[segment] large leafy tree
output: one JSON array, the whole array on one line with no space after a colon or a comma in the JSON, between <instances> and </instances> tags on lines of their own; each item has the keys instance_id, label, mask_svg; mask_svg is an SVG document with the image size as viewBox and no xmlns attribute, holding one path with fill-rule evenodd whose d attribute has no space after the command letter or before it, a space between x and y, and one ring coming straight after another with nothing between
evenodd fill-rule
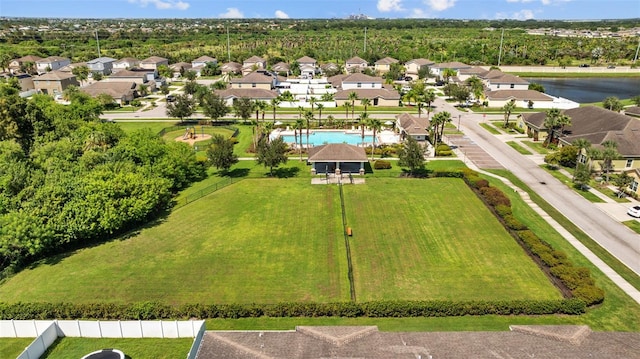
<instances>
[{"instance_id":1,"label":"large leafy tree","mask_svg":"<svg viewBox=\"0 0 640 359\"><path fill-rule=\"evenodd\" d=\"M578 165L581 163L585 163L588 161L583 161L580 159L585 158L591 145L591 143L587 140L583 138L578 138L572 142L572 146L574 146L577 150L575 162L576 167L575 169L577 172Z\"/></svg>"},{"instance_id":2,"label":"large leafy tree","mask_svg":"<svg viewBox=\"0 0 640 359\"><path fill-rule=\"evenodd\" d=\"M216 94L211 92L202 97L200 104L203 110L204 115L212 119L212 121L216 121L221 118L227 115L230 110L226 103L226 101Z\"/></svg>"},{"instance_id":3,"label":"large leafy tree","mask_svg":"<svg viewBox=\"0 0 640 359\"><path fill-rule=\"evenodd\" d=\"M413 137L409 136L404 140L403 144L398 153L399 161L399 165L404 167L408 167L411 175L415 174L417 170L420 170L424 168L425 161L424 154L424 150L420 144Z\"/></svg>"},{"instance_id":4,"label":"large leafy tree","mask_svg":"<svg viewBox=\"0 0 640 359\"><path fill-rule=\"evenodd\" d=\"M175 101L167 103L166 108L166 112L167 116L177 118L183 123L184 119L190 117L194 113L196 104L195 100L186 94L181 94L175 96Z\"/></svg>"},{"instance_id":5,"label":"large leafy tree","mask_svg":"<svg viewBox=\"0 0 640 359\"><path fill-rule=\"evenodd\" d=\"M207 156L209 163L213 166L226 172L231 168L231 166L238 162L238 157L234 153L234 143L230 140L221 135L217 134L213 136L211 145L207 148Z\"/></svg>"},{"instance_id":6,"label":"large leafy tree","mask_svg":"<svg viewBox=\"0 0 640 359\"><path fill-rule=\"evenodd\" d=\"M475 76L471 77L465 81L467 86L470 88L471 92L476 100L480 100L483 96L484 92L484 85L482 81L479 77Z\"/></svg>"},{"instance_id":7,"label":"large leafy tree","mask_svg":"<svg viewBox=\"0 0 640 359\"><path fill-rule=\"evenodd\" d=\"M158 73L161 77L168 78L170 78L169 79L173 77L173 70L170 69L167 65L163 64L160 64L157 69Z\"/></svg>"},{"instance_id":8,"label":"large leafy tree","mask_svg":"<svg viewBox=\"0 0 640 359\"><path fill-rule=\"evenodd\" d=\"M286 155L287 147L286 143L283 140L281 136L269 142L266 137L262 137L258 144L256 161L260 164L269 169L270 176L273 176L273 169L281 164L286 163L288 159Z\"/></svg>"},{"instance_id":9,"label":"large leafy tree","mask_svg":"<svg viewBox=\"0 0 640 359\"><path fill-rule=\"evenodd\" d=\"M254 108L254 102L250 98L244 97L236 99L233 103L233 109L236 116L240 118L245 122L250 118Z\"/></svg>"}]
</instances>

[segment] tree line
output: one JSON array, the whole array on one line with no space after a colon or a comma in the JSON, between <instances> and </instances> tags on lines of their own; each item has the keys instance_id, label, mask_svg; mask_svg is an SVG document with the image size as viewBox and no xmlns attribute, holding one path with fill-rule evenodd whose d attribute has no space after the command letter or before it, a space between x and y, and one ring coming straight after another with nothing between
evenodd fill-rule
<instances>
[{"instance_id":1,"label":"tree line","mask_svg":"<svg viewBox=\"0 0 640 359\"><path fill-rule=\"evenodd\" d=\"M36 95L27 100L19 97L17 89L10 84L0 84L0 214L0 268L3 277L39 258L110 237L153 219L171 205L174 194L192 182L205 177L205 164L197 161L191 147L184 143L166 142L148 129L126 134L117 124L101 121L102 104L80 92L73 95L68 106L57 104L50 96Z\"/></svg>"}]
</instances>

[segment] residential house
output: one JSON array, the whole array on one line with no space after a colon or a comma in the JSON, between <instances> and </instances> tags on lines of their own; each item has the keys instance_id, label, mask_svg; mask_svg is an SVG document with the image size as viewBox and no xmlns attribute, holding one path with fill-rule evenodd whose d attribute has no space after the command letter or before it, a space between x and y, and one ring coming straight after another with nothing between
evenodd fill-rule
<instances>
[{"instance_id":1,"label":"residential house","mask_svg":"<svg viewBox=\"0 0 640 359\"><path fill-rule=\"evenodd\" d=\"M267 65L266 60L260 57L256 56L251 56L251 57L247 59L243 62L242 69L242 74L245 75L249 73L253 72L257 70L263 69L263 70L267 68Z\"/></svg>"},{"instance_id":2,"label":"residential house","mask_svg":"<svg viewBox=\"0 0 640 359\"><path fill-rule=\"evenodd\" d=\"M365 164L368 160L364 148L352 145L335 143L336 144L328 144L312 147L308 149L309 154L307 162L311 163L312 167L312 174L321 173L334 173L339 174L344 173L365 175Z\"/></svg>"},{"instance_id":3,"label":"residential house","mask_svg":"<svg viewBox=\"0 0 640 359\"><path fill-rule=\"evenodd\" d=\"M135 58L130 57L126 57L121 59L114 62L112 71L115 72L122 70L126 70L138 67L139 66L141 61Z\"/></svg>"},{"instance_id":4,"label":"residential house","mask_svg":"<svg viewBox=\"0 0 640 359\"><path fill-rule=\"evenodd\" d=\"M157 70L145 69L135 69L133 70L121 70L102 80L102 82L134 82L139 85L144 85L148 86L149 91L153 92L157 88L162 85L162 80L157 83L158 77Z\"/></svg>"},{"instance_id":5,"label":"residential house","mask_svg":"<svg viewBox=\"0 0 640 359\"><path fill-rule=\"evenodd\" d=\"M632 178L631 182L627 188L627 190L634 194L635 199L636 198L640 198L640 168L633 168L635 169L630 169L623 171L626 172L628 176Z\"/></svg>"},{"instance_id":6,"label":"residential house","mask_svg":"<svg viewBox=\"0 0 640 359\"><path fill-rule=\"evenodd\" d=\"M168 66L169 65L169 61L168 59L156 56L152 56L150 57L145 59L140 62L140 67L144 69L148 69L157 70L159 66L164 65Z\"/></svg>"},{"instance_id":7,"label":"residential house","mask_svg":"<svg viewBox=\"0 0 640 359\"><path fill-rule=\"evenodd\" d=\"M110 75L113 71L113 65L116 59L108 57L100 57L86 62L91 74L92 73L99 73L103 75Z\"/></svg>"},{"instance_id":8,"label":"residential house","mask_svg":"<svg viewBox=\"0 0 640 359\"><path fill-rule=\"evenodd\" d=\"M640 168L640 120L620 113L593 106L586 106L561 111L571 119L571 123L562 130L555 131L559 146L568 145L579 138L588 140L594 148L602 148L605 141L611 140L617 144L617 150L622 157L614 162L614 169L621 170ZM527 132L535 141L542 141L546 139L548 130L544 127L545 112L538 113L525 113L517 120L523 122Z\"/></svg>"},{"instance_id":9,"label":"residential house","mask_svg":"<svg viewBox=\"0 0 640 359\"><path fill-rule=\"evenodd\" d=\"M14 74L24 72L32 73L32 74L36 73L36 62L43 59L41 57L32 55L26 55L28 56L21 57L10 61L8 66L9 72ZM32 66L32 69L27 68L28 66Z\"/></svg>"},{"instance_id":10,"label":"residential house","mask_svg":"<svg viewBox=\"0 0 640 359\"><path fill-rule=\"evenodd\" d=\"M291 73L290 66L290 65L284 62L278 62L271 67L272 71L276 72L278 74L283 76L287 76Z\"/></svg>"},{"instance_id":11,"label":"residential house","mask_svg":"<svg viewBox=\"0 0 640 359\"><path fill-rule=\"evenodd\" d=\"M528 90L529 82L515 75L509 74L504 73L498 70L492 70L481 77L484 81L489 90L494 91L507 89L512 90Z\"/></svg>"},{"instance_id":12,"label":"residential house","mask_svg":"<svg viewBox=\"0 0 640 359\"><path fill-rule=\"evenodd\" d=\"M134 82L113 82L97 81L80 89L81 91L86 93L93 97L97 97L101 94L106 94L112 97L116 103L123 105L133 100L136 95L136 88L137 84Z\"/></svg>"},{"instance_id":13,"label":"residential house","mask_svg":"<svg viewBox=\"0 0 640 359\"><path fill-rule=\"evenodd\" d=\"M395 125L400 134L401 139L403 140L410 136L411 137L418 141L427 141L429 137L430 120L427 118L416 117L407 113L404 113L396 116L396 121Z\"/></svg>"},{"instance_id":14,"label":"residential house","mask_svg":"<svg viewBox=\"0 0 640 359\"><path fill-rule=\"evenodd\" d=\"M58 70L64 72L72 73L75 68L81 67L83 66L88 68L88 66L86 62L80 62L76 63L72 63L63 67Z\"/></svg>"},{"instance_id":15,"label":"residential house","mask_svg":"<svg viewBox=\"0 0 640 359\"><path fill-rule=\"evenodd\" d=\"M232 78L230 81L230 89L239 89L258 88L268 90L274 89L279 80L278 76L266 71L256 71L240 78Z\"/></svg>"},{"instance_id":16,"label":"residential house","mask_svg":"<svg viewBox=\"0 0 640 359\"><path fill-rule=\"evenodd\" d=\"M395 89L384 87L382 78L378 77L374 77L359 73L344 75L337 75L329 78L329 82L338 90L334 97L338 106L342 105L347 102L352 102L349 98L350 93L354 92L359 99L367 98L371 100L371 105L376 106L398 106L401 96Z\"/></svg>"},{"instance_id":17,"label":"residential house","mask_svg":"<svg viewBox=\"0 0 640 359\"><path fill-rule=\"evenodd\" d=\"M177 78L182 76L183 73L187 71L192 70L193 67L192 63L183 62L179 62L174 64L169 65L169 68L172 70L173 74L173 78Z\"/></svg>"},{"instance_id":18,"label":"residential house","mask_svg":"<svg viewBox=\"0 0 640 359\"><path fill-rule=\"evenodd\" d=\"M374 63L374 70L377 74L381 75L386 73L390 71L391 65L399 62L398 60L390 57L386 57L379 60Z\"/></svg>"},{"instance_id":19,"label":"residential house","mask_svg":"<svg viewBox=\"0 0 640 359\"><path fill-rule=\"evenodd\" d=\"M46 58L42 59L36 61L36 70L38 74L43 74L50 71L54 71L59 69L71 63L70 59L62 57L56 56L51 56Z\"/></svg>"},{"instance_id":20,"label":"residential house","mask_svg":"<svg viewBox=\"0 0 640 359\"><path fill-rule=\"evenodd\" d=\"M640 117L640 106L630 106L632 107L628 107L624 108L624 112L626 116Z\"/></svg>"},{"instance_id":21,"label":"residential house","mask_svg":"<svg viewBox=\"0 0 640 359\"><path fill-rule=\"evenodd\" d=\"M475 76L481 79L483 79L485 75L489 73L489 70L487 70L481 67L477 66L472 67L459 69L457 72L457 78L460 83L463 83L470 78Z\"/></svg>"},{"instance_id":22,"label":"residential house","mask_svg":"<svg viewBox=\"0 0 640 359\"><path fill-rule=\"evenodd\" d=\"M193 69L194 68L203 67L207 65L207 63L213 63L217 64L217 60L218 59L207 56L201 56L196 59L192 60L191 64Z\"/></svg>"},{"instance_id":23,"label":"residential house","mask_svg":"<svg viewBox=\"0 0 640 359\"><path fill-rule=\"evenodd\" d=\"M318 70L317 65L317 61L309 56L304 56L296 60L298 64L300 72L300 78L313 78Z\"/></svg>"},{"instance_id":24,"label":"residential house","mask_svg":"<svg viewBox=\"0 0 640 359\"><path fill-rule=\"evenodd\" d=\"M417 80L419 78L419 74L421 70L426 69L436 64L432 61L427 59L421 58L417 58L419 59L414 59L410 60L405 63L405 76L411 77L413 80Z\"/></svg>"},{"instance_id":25,"label":"residential house","mask_svg":"<svg viewBox=\"0 0 640 359\"><path fill-rule=\"evenodd\" d=\"M487 102L488 107L495 108L500 108L510 101L515 101L516 107L538 109L549 109L553 108L564 109L569 109L579 107L580 104L570 100L555 97L533 90L499 90L495 91L485 91L484 95Z\"/></svg>"},{"instance_id":26,"label":"residential house","mask_svg":"<svg viewBox=\"0 0 640 359\"><path fill-rule=\"evenodd\" d=\"M18 81L21 87L20 91L23 92L31 91L35 90L35 88L33 78L30 74L25 73L22 73L13 75Z\"/></svg>"},{"instance_id":27,"label":"residential house","mask_svg":"<svg viewBox=\"0 0 640 359\"><path fill-rule=\"evenodd\" d=\"M242 71L242 64L235 62L226 62L228 63L224 63L221 67L221 71L223 75L240 74Z\"/></svg>"},{"instance_id":28,"label":"residential house","mask_svg":"<svg viewBox=\"0 0 640 359\"><path fill-rule=\"evenodd\" d=\"M347 73L350 73L361 72L368 67L368 62L365 60L357 56L356 56L346 60L345 65L345 69Z\"/></svg>"},{"instance_id":29,"label":"residential house","mask_svg":"<svg viewBox=\"0 0 640 359\"><path fill-rule=\"evenodd\" d=\"M323 74L331 75L340 73L342 72L339 65L335 63L331 62L327 62L329 63L322 64L320 65L320 69Z\"/></svg>"},{"instance_id":30,"label":"residential house","mask_svg":"<svg viewBox=\"0 0 640 359\"><path fill-rule=\"evenodd\" d=\"M255 101L263 101L269 103L273 99L278 97L278 93L275 91L262 88L230 88L232 89L220 90L215 90L216 94L226 101L227 105L232 106L235 100L241 98L249 98Z\"/></svg>"},{"instance_id":31,"label":"residential house","mask_svg":"<svg viewBox=\"0 0 640 359\"><path fill-rule=\"evenodd\" d=\"M41 93L55 96L63 93L66 88L72 85L79 86L79 84L74 74L58 71L50 71L39 76L33 79L35 90Z\"/></svg>"},{"instance_id":32,"label":"residential house","mask_svg":"<svg viewBox=\"0 0 640 359\"><path fill-rule=\"evenodd\" d=\"M447 62L443 63L437 63L430 68L434 76L440 78L444 78L443 74L445 69L451 69L456 72L456 76L458 76L459 71L463 69L467 69L472 67L472 66L459 62Z\"/></svg>"}]
</instances>

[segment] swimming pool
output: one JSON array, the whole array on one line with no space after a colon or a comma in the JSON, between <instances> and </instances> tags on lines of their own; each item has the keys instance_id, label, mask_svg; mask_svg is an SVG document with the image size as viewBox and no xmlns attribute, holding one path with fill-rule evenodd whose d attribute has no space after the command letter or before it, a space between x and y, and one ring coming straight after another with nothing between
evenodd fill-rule
<instances>
[{"instance_id":1,"label":"swimming pool","mask_svg":"<svg viewBox=\"0 0 640 359\"><path fill-rule=\"evenodd\" d=\"M358 145L362 144L362 139L361 132L355 132L340 130L315 130L309 132L309 146L318 146L333 143L344 143L354 145ZM281 134L281 136L286 143L293 143L296 141L296 137L291 134ZM371 144L373 140L373 136L365 133L364 140L364 144ZM306 130L302 130L302 145L306 147L307 141ZM298 144L300 143L300 139L298 138Z\"/></svg>"}]
</instances>

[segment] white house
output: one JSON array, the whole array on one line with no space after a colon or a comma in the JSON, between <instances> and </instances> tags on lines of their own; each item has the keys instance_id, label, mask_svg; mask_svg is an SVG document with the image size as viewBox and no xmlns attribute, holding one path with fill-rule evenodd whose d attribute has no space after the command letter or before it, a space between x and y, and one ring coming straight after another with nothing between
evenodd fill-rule
<instances>
[{"instance_id":1,"label":"white house","mask_svg":"<svg viewBox=\"0 0 640 359\"><path fill-rule=\"evenodd\" d=\"M71 63L70 59L62 57L56 56L52 56L36 61L36 69L39 74L43 74L47 72L52 71L58 70L63 67L68 65Z\"/></svg>"},{"instance_id":2,"label":"white house","mask_svg":"<svg viewBox=\"0 0 640 359\"><path fill-rule=\"evenodd\" d=\"M116 59L108 57L100 57L86 62L88 68L91 73L99 73L103 75L108 75L112 73L113 65Z\"/></svg>"},{"instance_id":3,"label":"white house","mask_svg":"<svg viewBox=\"0 0 640 359\"><path fill-rule=\"evenodd\" d=\"M134 68L139 66L140 62L138 59L130 57L126 57L119 60L118 60L113 63L113 72L116 72L122 70L126 70Z\"/></svg>"}]
</instances>

